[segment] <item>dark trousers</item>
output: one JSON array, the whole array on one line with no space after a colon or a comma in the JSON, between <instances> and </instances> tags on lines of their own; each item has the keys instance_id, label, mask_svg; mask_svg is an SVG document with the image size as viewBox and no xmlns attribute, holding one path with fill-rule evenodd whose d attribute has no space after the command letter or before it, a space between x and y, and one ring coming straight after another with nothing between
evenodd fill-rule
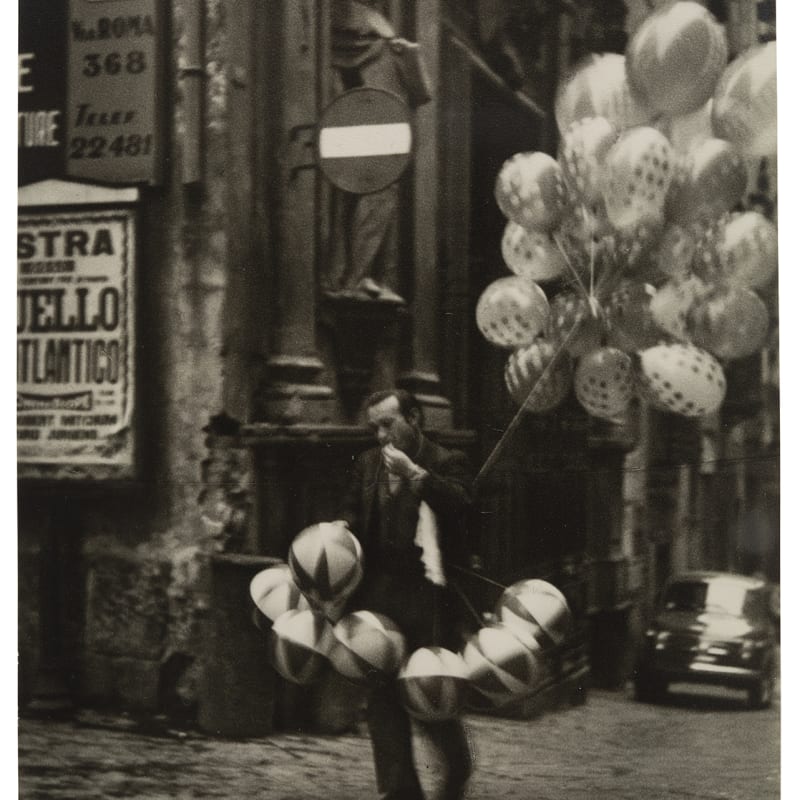
<instances>
[{"instance_id":1,"label":"dark trousers","mask_svg":"<svg viewBox=\"0 0 800 800\"><path fill-rule=\"evenodd\" d=\"M371 738L379 796L383 800L424 800L413 757L412 744L412 723L402 704L395 685L391 684L374 689L367 703L367 721ZM472 768L472 760L465 730L459 719L434 723L417 723L436 751L443 771L441 800L457 800L463 796Z\"/></svg>"}]
</instances>

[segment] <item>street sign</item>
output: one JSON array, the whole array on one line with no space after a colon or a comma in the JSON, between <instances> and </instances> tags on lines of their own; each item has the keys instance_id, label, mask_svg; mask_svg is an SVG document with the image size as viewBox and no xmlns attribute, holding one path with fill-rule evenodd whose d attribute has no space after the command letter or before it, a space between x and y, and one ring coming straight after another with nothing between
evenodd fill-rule
<instances>
[{"instance_id":1,"label":"street sign","mask_svg":"<svg viewBox=\"0 0 800 800\"><path fill-rule=\"evenodd\" d=\"M320 169L332 184L343 191L356 194L367 194L379 191L396 182L410 163L412 146L411 111L399 96L385 90L363 87L348 91L337 97L322 113L318 129L317 150Z\"/></svg>"}]
</instances>

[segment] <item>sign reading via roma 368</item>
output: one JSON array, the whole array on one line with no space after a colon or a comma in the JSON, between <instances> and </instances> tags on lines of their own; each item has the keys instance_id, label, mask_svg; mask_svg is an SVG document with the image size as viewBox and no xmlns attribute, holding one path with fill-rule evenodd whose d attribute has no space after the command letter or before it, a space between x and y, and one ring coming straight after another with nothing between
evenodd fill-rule
<instances>
[{"instance_id":1,"label":"sign reading via roma 368","mask_svg":"<svg viewBox=\"0 0 800 800\"><path fill-rule=\"evenodd\" d=\"M102 476L131 477L134 464L132 421L134 398L134 327L133 276L135 232L134 212L125 210L99 212L38 214L21 214L18 219L17 364L17 427L19 475L38 475L61 464L60 476L91 477L95 467L106 468Z\"/></svg>"},{"instance_id":2,"label":"sign reading via roma 368","mask_svg":"<svg viewBox=\"0 0 800 800\"><path fill-rule=\"evenodd\" d=\"M19 100L18 133L20 183L64 176L106 184L158 183L161 179L163 137L160 104L164 31L163 4L155 0L25 0L20 6Z\"/></svg>"}]
</instances>

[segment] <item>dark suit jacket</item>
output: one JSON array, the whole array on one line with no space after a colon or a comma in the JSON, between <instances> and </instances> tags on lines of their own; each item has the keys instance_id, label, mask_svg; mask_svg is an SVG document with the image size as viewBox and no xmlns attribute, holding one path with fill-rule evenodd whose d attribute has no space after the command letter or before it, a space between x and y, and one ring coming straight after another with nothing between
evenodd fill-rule
<instances>
[{"instance_id":1,"label":"dark suit jacket","mask_svg":"<svg viewBox=\"0 0 800 800\"><path fill-rule=\"evenodd\" d=\"M346 520L362 545L365 563L363 583L349 604L350 609L367 608L387 614L404 630L413 647L439 643L454 648L462 603L453 591L451 565L467 565L470 549L468 539L467 513L471 502L471 472L466 455L460 451L448 450L424 438L420 451L414 460L428 472L418 487L419 501L425 501L436 514L442 559L448 586L443 589L425 579L419 549L411 545L407 552L388 554L379 544L380 525L378 489L379 481L387 479L382 467L381 448L373 448L356 457L350 487L343 501L341 518Z\"/></svg>"}]
</instances>

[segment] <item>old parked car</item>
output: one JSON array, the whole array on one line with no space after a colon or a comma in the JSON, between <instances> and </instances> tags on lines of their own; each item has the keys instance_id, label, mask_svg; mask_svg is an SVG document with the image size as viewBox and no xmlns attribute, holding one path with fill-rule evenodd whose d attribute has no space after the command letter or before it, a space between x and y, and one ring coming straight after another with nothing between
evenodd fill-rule
<instances>
[{"instance_id":1,"label":"old parked car","mask_svg":"<svg viewBox=\"0 0 800 800\"><path fill-rule=\"evenodd\" d=\"M646 630L634 678L635 698L645 701L656 701L663 698L670 682L697 682L747 690L750 708L766 708L772 703L778 661L776 627L771 603L773 587L763 579L722 572L691 572L671 577L663 591L653 620Z\"/></svg>"}]
</instances>

